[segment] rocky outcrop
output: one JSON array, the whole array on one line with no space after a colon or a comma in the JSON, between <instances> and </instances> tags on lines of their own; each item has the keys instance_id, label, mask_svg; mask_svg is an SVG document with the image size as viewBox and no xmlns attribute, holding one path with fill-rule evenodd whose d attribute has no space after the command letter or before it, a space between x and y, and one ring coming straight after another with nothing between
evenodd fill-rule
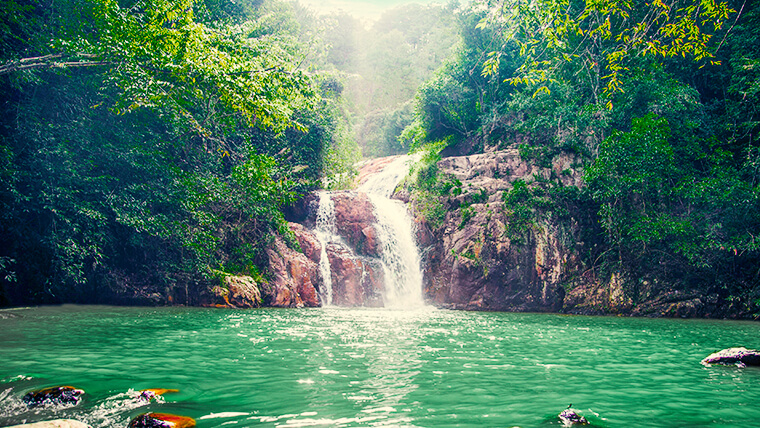
<instances>
[{"instance_id":1,"label":"rocky outcrop","mask_svg":"<svg viewBox=\"0 0 760 428\"><path fill-rule=\"evenodd\" d=\"M558 311L562 309L565 295L565 284L570 273L578 271L577 242L577 225L560 224L548 215L518 230L509 214L515 209L502 200L504 193L512 189L516 180L531 182L561 174L565 185L578 184L580 174L572 170L572 158L559 158L551 168L541 168L523 160L515 149L475 155L445 158L438 162L440 172L461 183L460 193L442 197L446 215L442 227L420 233L431 244L423 249L427 298L439 306L472 310L539 311ZM421 222L420 227L424 229L428 226Z\"/></svg>"},{"instance_id":2,"label":"rocky outcrop","mask_svg":"<svg viewBox=\"0 0 760 428\"><path fill-rule=\"evenodd\" d=\"M760 366L760 351L754 350L749 350L743 347L737 347L735 348L728 348L712 354L701 361L704 365L714 364L748 366Z\"/></svg>"},{"instance_id":3,"label":"rocky outcrop","mask_svg":"<svg viewBox=\"0 0 760 428\"><path fill-rule=\"evenodd\" d=\"M262 298L259 286L253 278L249 276L245 276L223 275L221 279L222 285L214 286L210 292L211 296L211 301L206 304L207 306L226 307L253 308L262 306Z\"/></svg>"},{"instance_id":4,"label":"rocky outcrop","mask_svg":"<svg viewBox=\"0 0 760 428\"><path fill-rule=\"evenodd\" d=\"M317 307L322 305L319 290L323 281L319 270L320 245L315 235L300 224L292 223L290 225L296 239L303 251L288 246L281 237L276 237L272 246L267 249L270 270L266 276L268 280L258 282L250 276L219 273L219 284L209 287L209 291L200 296L200 306L221 307L254 308L265 306L284 307Z\"/></svg>"},{"instance_id":5,"label":"rocky outcrop","mask_svg":"<svg viewBox=\"0 0 760 428\"><path fill-rule=\"evenodd\" d=\"M271 280L262 286L263 300L266 305L277 307L316 307L321 305L319 291L322 281L319 269L318 260L314 260L316 238L309 230L292 224L292 229L298 242L306 243L308 254L300 252L287 246L281 238L276 238L274 245L267 250L267 254L269 261Z\"/></svg>"},{"instance_id":6,"label":"rocky outcrop","mask_svg":"<svg viewBox=\"0 0 760 428\"><path fill-rule=\"evenodd\" d=\"M335 207L335 223L338 232L357 255L378 257L381 251L375 227L376 220L372 203L366 194L355 192L332 192L331 197Z\"/></svg>"},{"instance_id":7,"label":"rocky outcrop","mask_svg":"<svg viewBox=\"0 0 760 428\"><path fill-rule=\"evenodd\" d=\"M619 271L599 271L597 264L604 254L603 231L598 223L597 208L583 206L580 198L561 198L563 194L576 194L583 186L581 162L570 154L556 155L550 163L524 159L515 148L472 155L444 157L436 164L441 183L448 183L440 196L434 196L445 214L442 223L433 227L424 222L422 215L431 203L430 197L410 187L398 191L393 197L411 202L419 222L418 241L423 249L426 299L441 307L472 310L539 311L581 314L614 314L657 317L694 317L717 318L729 316L734 312L724 297L689 289L688 285L666 284L655 275L650 278Z\"/></svg>"},{"instance_id":8,"label":"rocky outcrop","mask_svg":"<svg viewBox=\"0 0 760 428\"><path fill-rule=\"evenodd\" d=\"M383 290L383 283L382 268L376 259L364 257L358 257L348 248L339 244L330 244L327 248L327 253L331 268L333 297L333 305L355 307L359 306L374 307L383 307L383 302L382 294Z\"/></svg>"}]
</instances>

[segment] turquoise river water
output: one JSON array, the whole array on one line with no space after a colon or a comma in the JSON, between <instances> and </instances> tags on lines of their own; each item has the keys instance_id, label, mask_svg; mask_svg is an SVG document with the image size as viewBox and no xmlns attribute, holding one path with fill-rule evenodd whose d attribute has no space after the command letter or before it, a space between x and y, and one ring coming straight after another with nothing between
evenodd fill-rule
<instances>
[{"instance_id":1,"label":"turquoise river water","mask_svg":"<svg viewBox=\"0 0 760 428\"><path fill-rule=\"evenodd\" d=\"M149 411L192 416L200 427L406 426L411 427L561 427L557 415L571 403L595 427L760 427L760 369L701 365L700 360L714 351L731 346L760 347L760 323L747 322L567 316L545 314L475 313L427 309L412 311L373 309L296 309L226 310L191 308L144 308L65 306L0 311L0 426L56 418L73 418L97 427L125 427L132 416ZM85 400L75 407L28 410L20 400L26 391L57 385L72 385L86 390ZM148 388L179 388L160 402L141 404L134 401L135 391Z\"/></svg>"}]
</instances>

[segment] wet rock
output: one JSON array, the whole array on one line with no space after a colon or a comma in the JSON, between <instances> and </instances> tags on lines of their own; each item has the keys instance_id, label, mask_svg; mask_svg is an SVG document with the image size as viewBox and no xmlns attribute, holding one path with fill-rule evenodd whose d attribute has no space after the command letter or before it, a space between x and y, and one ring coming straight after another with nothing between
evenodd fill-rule
<instances>
[{"instance_id":1,"label":"wet rock","mask_svg":"<svg viewBox=\"0 0 760 428\"><path fill-rule=\"evenodd\" d=\"M128 425L129 428L186 428L195 427L196 423L193 418L169 414L157 413L145 413L134 418Z\"/></svg>"},{"instance_id":2,"label":"wet rock","mask_svg":"<svg viewBox=\"0 0 760 428\"><path fill-rule=\"evenodd\" d=\"M57 420L45 421L11 426L6 428L22 428L20 427L29 428L91 428L90 425L74 420L68 419L59 419Z\"/></svg>"},{"instance_id":3,"label":"wet rock","mask_svg":"<svg viewBox=\"0 0 760 428\"><path fill-rule=\"evenodd\" d=\"M398 159L398 156L389 156L387 157L377 158L362 162L357 165L358 175L357 173L356 186L357 188L366 182L369 177L381 171L396 160Z\"/></svg>"},{"instance_id":4,"label":"wet rock","mask_svg":"<svg viewBox=\"0 0 760 428\"><path fill-rule=\"evenodd\" d=\"M169 389L155 388L153 389L149 389L141 390L135 401L144 402L149 402L153 399L164 394L169 393L175 393L180 391L176 389Z\"/></svg>"},{"instance_id":5,"label":"wet rock","mask_svg":"<svg viewBox=\"0 0 760 428\"><path fill-rule=\"evenodd\" d=\"M382 295L384 290L383 283L382 269L378 261L370 258L357 257L354 253L347 248L339 244L330 244L327 248L327 253L331 268L333 305L354 307L358 306L373 307L383 307Z\"/></svg>"},{"instance_id":6,"label":"wet rock","mask_svg":"<svg viewBox=\"0 0 760 428\"><path fill-rule=\"evenodd\" d=\"M567 409L563 410L558 416L560 420L564 426L585 425L589 423L586 418L578 414L576 410L572 409L570 404Z\"/></svg>"},{"instance_id":7,"label":"wet rock","mask_svg":"<svg viewBox=\"0 0 760 428\"><path fill-rule=\"evenodd\" d=\"M355 192L333 192L331 196L334 206L336 228L339 234L358 255L373 256L379 256L383 248L378 244L377 233L375 229L376 218L374 214L374 207L366 194Z\"/></svg>"},{"instance_id":8,"label":"wet rock","mask_svg":"<svg viewBox=\"0 0 760 428\"><path fill-rule=\"evenodd\" d=\"M271 281L262 286L264 299L269 306L282 307L316 307L321 306L318 291L322 283L318 263L308 257L302 253L288 247L282 239L277 238L273 246L267 250L269 262Z\"/></svg>"},{"instance_id":9,"label":"wet rock","mask_svg":"<svg viewBox=\"0 0 760 428\"><path fill-rule=\"evenodd\" d=\"M82 397L84 391L71 386L57 386L29 392L23 397L23 401L30 407L36 407L46 405L74 405L78 404Z\"/></svg>"},{"instance_id":10,"label":"wet rock","mask_svg":"<svg viewBox=\"0 0 760 428\"><path fill-rule=\"evenodd\" d=\"M760 366L760 351L754 350L749 350L743 347L737 347L733 348L728 348L712 354L702 360L702 364L712 364L735 365L742 367L747 366Z\"/></svg>"}]
</instances>

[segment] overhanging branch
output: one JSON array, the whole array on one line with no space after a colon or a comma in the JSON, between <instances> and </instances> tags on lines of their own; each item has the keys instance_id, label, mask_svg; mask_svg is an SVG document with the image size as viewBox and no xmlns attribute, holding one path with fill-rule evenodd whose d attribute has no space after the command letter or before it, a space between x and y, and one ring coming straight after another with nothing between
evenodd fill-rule
<instances>
[{"instance_id":1,"label":"overhanging branch","mask_svg":"<svg viewBox=\"0 0 760 428\"><path fill-rule=\"evenodd\" d=\"M60 53L36 57L31 57L8 62L0 66L0 75L21 71L33 69L48 68L61 68L82 67L103 66L112 64L112 62L106 61L96 61L88 60L88 58L97 58L97 55L89 54L84 54L68 55Z\"/></svg>"}]
</instances>

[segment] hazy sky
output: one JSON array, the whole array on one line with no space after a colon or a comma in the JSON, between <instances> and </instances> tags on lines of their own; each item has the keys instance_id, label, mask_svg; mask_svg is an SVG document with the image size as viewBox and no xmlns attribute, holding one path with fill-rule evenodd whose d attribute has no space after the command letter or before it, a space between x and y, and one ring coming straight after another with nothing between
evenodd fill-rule
<instances>
[{"instance_id":1,"label":"hazy sky","mask_svg":"<svg viewBox=\"0 0 760 428\"><path fill-rule=\"evenodd\" d=\"M318 13L327 13L341 11L341 10L360 19L365 20L372 21L378 18L384 11L393 7L409 3L427 4L434 3L443 4L446 0L298 0L301 4L309 6L313 10Z\"/></svg>"}]
</instances>

